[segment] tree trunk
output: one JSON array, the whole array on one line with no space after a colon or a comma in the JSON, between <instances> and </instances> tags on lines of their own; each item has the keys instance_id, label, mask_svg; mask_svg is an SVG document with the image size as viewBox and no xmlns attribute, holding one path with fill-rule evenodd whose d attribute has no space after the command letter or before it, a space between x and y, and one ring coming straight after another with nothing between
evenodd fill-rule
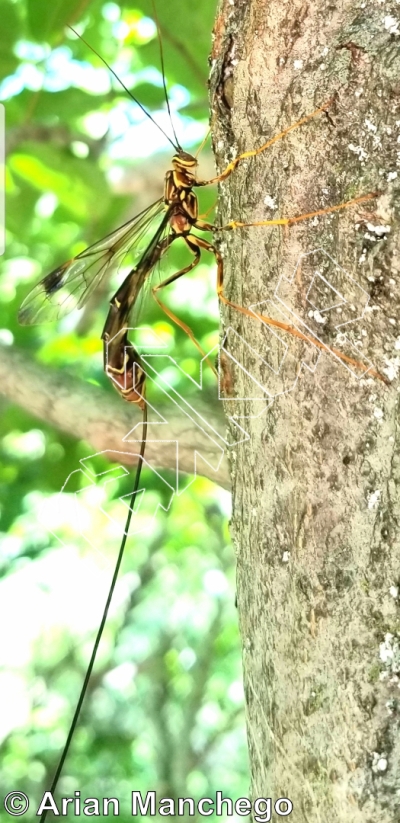
<instances>
[{"instance_id":1,"label":"tree trunk","mask_svg":"<svg viewBox=\"0 0 400 823\"><path fill-rule=\"evenodd\" d=\"M361 3L354 0L266 2L262 0L222 0L216 22L211 87L214 144L219 170L240 152L252 149L334 97L327 111L303 124L258 157L242 162L220 187L220 224L233 220L255 221L316 211L380 189L376 199L291 226L241 229L225 234L223 244L225 293L229 299L289 325L364 365L363 369L294 336L225 307L225 393L234 397L225 401L233 441L231 460L234 507L232 533L237 552L238 605L241 630L253 797L290 798L296 823L391 822L400 819L400 629L398 589L400 578L397 399L396 378L400 363L399 294L395 201L400 128L400 8L393 2ZM387 378L388 385L365 371L369 364Z\"/></svg>"}]
</instances>

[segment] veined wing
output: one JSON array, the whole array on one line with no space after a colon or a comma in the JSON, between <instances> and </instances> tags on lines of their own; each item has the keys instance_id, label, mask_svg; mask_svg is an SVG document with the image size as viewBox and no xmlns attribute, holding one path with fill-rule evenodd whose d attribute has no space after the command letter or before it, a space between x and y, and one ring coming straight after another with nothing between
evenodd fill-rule
<instances>
[{"instance_id":1,"label":"veined wing","mask_svg":"<svg viewBox=\"0 0 400 823\"><path fill-rule=\"evenodd\" d=\"M165 235L169 220L168 210L164 216L137 264L128 274L110 301L110 308L102 336L104 338L110 339L122 329L126 328L132 320L131 313L135 310L135 326L138 321L138 300L143 297L144 288L151 278L155 268L168 249L171 244L178 235L170 233Z\"/></svg>"},{"instance_id":2,"label":"veined wing","mask_svg":"<svg viewBox=\"0 0 400 823\"><path fill-rule=\"evenodd\" d=\"M134 257L138 257L140 253L138 245L151 226L156 233L165 214L165 201L161 198L149 207L117 229L76 256L51 272L32 289L24 300L19 310L18 319L21 325L32 325L59 319L76 308L82 308L108 271L116 266L130 250L134 250Z\"/></svg>"}]
</instances>

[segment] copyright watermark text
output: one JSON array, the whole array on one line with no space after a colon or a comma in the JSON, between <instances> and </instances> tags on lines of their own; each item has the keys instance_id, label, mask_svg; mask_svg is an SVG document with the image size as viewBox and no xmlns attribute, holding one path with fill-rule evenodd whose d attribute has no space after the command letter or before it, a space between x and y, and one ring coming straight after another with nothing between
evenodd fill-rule
<instances>
[{"instance_id":1,"label":"copyright watermark text","mask_svg":"<svg viewBox=\"0 0 400 823\"><path fill-rule=\"evenodd\" d=\"M156 791L149 791L144 795L138 791L131 791L130 810L132 817L141 816L154 817L158 815L176 817L186 816L193 817L197 815L208 817L212 815L230 817L236 815L247 818L251 813L256 823L267 823L272 820L273 813L276 817L288 817L293 810L293 803L287 798L279 798L274 801L270 798L258 798L252 801L244 797L234 800L228 797L224 797L222 791L217 791L214 799L208 797L195 800L189 797L176 799L164 797L158 798ZM75 791L73 797L67 797L56 800L49 790L43 796L34 814L39 816L48 811L59 817L98 817L105 816L118 817L120 813L120 801L116 798L97 798L93 797L81 798L81 791ZM29 809L29 800L27 795L20 791L10 791L2 801L6 812L13 817L23 816Z\"/></svg>"}]
</instances>

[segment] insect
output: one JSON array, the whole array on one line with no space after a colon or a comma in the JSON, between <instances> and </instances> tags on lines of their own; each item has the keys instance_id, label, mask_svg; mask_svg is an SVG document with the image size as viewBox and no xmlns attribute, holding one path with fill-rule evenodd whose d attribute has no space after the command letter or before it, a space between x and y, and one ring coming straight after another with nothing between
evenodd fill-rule
<instances>
[{"instance_id":1,"label":"insect","mask_svg":"<svg viewBox=\"0 0 400 823\"><path fill-rule=\"evenodd\" d=\"M144 401L138 390L144 385L144 374L140 368L138 355L127 339L126 332L131 314L143 286L157 264L176 240L182 239L193 256L192 262L152 288L153 295L160 306L196 343L189 329L164 306L158 296L158 291L194 269L200 261L202 251L212 252L217 264L217 294L221 302L254 319L255 313L232 302L225 296L223 286L223 258L215 245L193 231L216 233L254 226L289 226L375 198L377 193L364 194L343 203L298 216L245 223L234 220L222 227L200 220L195 189L224 181L242 160L257 156L292 131L328 109L333 101L329 100L313 112L290 126L257 149L243 153L234 159L222 173L207 181L196 179L197 159L182 149L178 142L170 141L176 150L172 160L172 169L166 172L163 196L135 218L50 273L35 286L23 302L18 316L20 324L34 324L60 318L75 308L82 308L104 277L129 252L133 253L147 230L153 229L154 233L145 251L111 300L111 306L103 332L105 370L125 400L143 405ZM341 359L365 371L369 368L290 326L262 315L258 315L263 322L282 329L308 342L312 341L320 348L333 352ZM373 372L374 376L382 378L377 372Z\"/></svg>"},{"instance_id":2,"label":"insect","mask_svg":"<svg viewBox=\"0 0 400 823\"><path fill-rule=\"evenodd\" d=\"M223 258L214 241L207 239L226 231L233 231L249 226L289 226L372 199L375 193L363 194L346 202L298 216L246 223L234 220L222 227L200 219L196 189L225 181L241 161L256 157L290 132L325 112L333 103L329 100L258 148L242 153L231 162L222 173L208 180L197 178L197 158L182 149L172 125L173 137L168 138L174 149L171 167L166 174L162 196L134 218L53 271L41 280L26 297L20 309L19 320L24 325L57 320L75 308L83 307L91 295L111 270L118 266L128 252L135 258L135 264L112 298L102 335L105 371L125 401L137 405L143 412L143 439L130 509L106 605L66 745L52 783L51 792L55 790L77 723L103 630L124 550L144 456L147 427L147 408L145 392L145 373L139 354L128 338L128 329L140 295L156 266L176 241L183 242L193 259L186 265L152 288L153 295L160 306L196 342L190 330L163 305L159 295L160 291L195 268L199 263L203 252L208 252L214 257L217 267L217 294L221 302L254 319L254 313L232 302L224 293ZM335 351L338 357L366 371L367 367L289 326L259 314L259 320L329 351ZM139 250L144 238L150 237L144 251ZM131 97L140 105L139 101L127 90ZM166 101L169 110L168 95Z\"/></svg>"}]
</instances>

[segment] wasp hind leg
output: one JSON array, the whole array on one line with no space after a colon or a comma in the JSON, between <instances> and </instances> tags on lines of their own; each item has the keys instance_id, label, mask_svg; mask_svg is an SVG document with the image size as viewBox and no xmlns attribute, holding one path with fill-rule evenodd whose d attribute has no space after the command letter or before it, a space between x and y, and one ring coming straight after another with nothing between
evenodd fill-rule
<instances>
[{"instance_id":1,"label":"wasp hind leg","mask_svg":"<svg viewBox=\"0 0 400 823\"><path fill-rule=\"evenodd\" d=\"M158 296L158 292L176 280L194 269L199 263L201 255L199 244L192 242L198 239L191 236L190 238L186 237L183 238L186 244L194 256L192 262L187 266L181 269L154 287L153 286L152 293L153 297L164 313L171 319L173 323L180 327L193 343L201 354L205 359L215 375L218 376L215 368L198 342L195 337L192 330L163 303Z\"/></svg>"},{"instance_id":2,"label":"wasp hind leg","mask_svg":"<svg viewBox=\"0 0 400 823\"><path fill-rule=\"evenodd\" d=\"M222 256L215 246L204 239L192 236L191 240L201 249L207 250L214 255L217 265L217 294L219 300L247 317L260 320L267 325L277 328L295 337L313 345L322 350L333 355L342 361L369 374L387 384L386 378L369 366L346 355L335 348L324 343L312 335L304 333L294 327L241 306L228 299L224 294L223 273L223 260ZM290 219L293 223L314 216L314 213L296 218L290 218L286 221L267 221L267 225L287 225ZM194 226L199 229L207 231L216 231L218 227L199 221ZM251 224L229 224L231 229L241 228ZM336 206L330 210L337 210L341 206ZM373 196L373 195L362 197L362 199ZM319 214L326 212L322 210ZM357 203L361 198L357 198Z\"/></svg>"}]
</instances>

